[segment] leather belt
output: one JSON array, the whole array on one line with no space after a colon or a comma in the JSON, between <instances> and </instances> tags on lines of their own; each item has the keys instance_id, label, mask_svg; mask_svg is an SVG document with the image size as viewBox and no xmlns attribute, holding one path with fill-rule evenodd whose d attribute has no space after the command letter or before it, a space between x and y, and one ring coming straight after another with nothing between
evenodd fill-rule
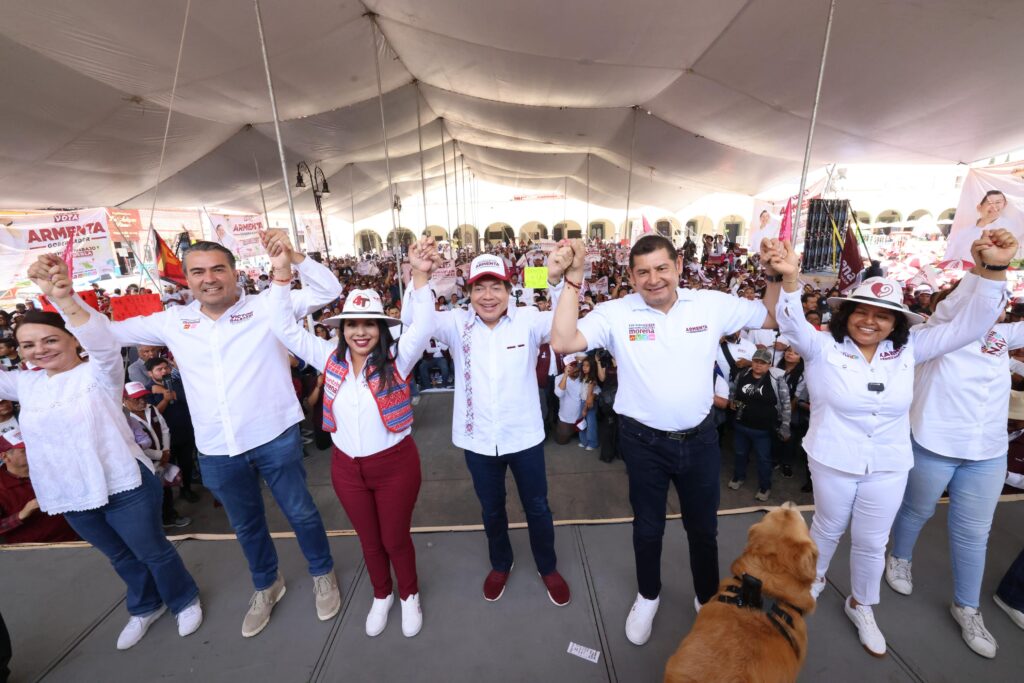
<instances>
[{"instance_id":1,"label":"leather belt","mask_svg":"<svg viewBox=\"0 0 1024 683\"><path fill-rule=\"evenodd\" d=\"M639 429L664 438L677 441L685 441L697 436L707 430L711 423L710 413L701 424L696 427L687 430L679 431L666 431L650 427L634 419L627 416L621 416L622 420L627 421Z\"/></svg>"}]
</instances>

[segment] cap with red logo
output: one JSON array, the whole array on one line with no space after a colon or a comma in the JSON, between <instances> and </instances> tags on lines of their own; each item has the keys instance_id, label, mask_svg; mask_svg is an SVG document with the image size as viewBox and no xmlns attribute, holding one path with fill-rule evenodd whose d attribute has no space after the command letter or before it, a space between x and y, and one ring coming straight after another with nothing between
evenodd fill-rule
<instances>
[{"instance_id":1,"label":"cap with red logo","mask_svg":"<svg viewBox=\"0 0 1024 683\"><path fill-rule=\"evenodd\" d=\"M13 429L15 430L10 430L0 435L0 454L9 450L24 448L25 445L19 429Z\"/></svg>"},{"instance_id":2,"label":"cap with red logo","mask_svg":"<svg viewBox=\"0 0 1024 683\"><path fill-rule=\"evenodd\" d=\"M133 399L139 398L150 394L151 393L141 382L127 382L124 387L123 397Z\"/></svg>"},{"instance_id":3,"label":"cap with red logo","mask_svg":"<svg viewBox=\"0 0 1024 683\"><path fill-rule=\"evenodd\" d=\"M334 327L340 327L345 319L378 319L383 320L390 326L400 325L402 320L385 315L381 298L376 290L368 289L356 289L349 292L345 298L342 312L338 315L322 320L322 324Z\"/></svg>"},{"instance_id":4,"label":"cap with red logo","mask_svg":"<svg viewBox=\"0 0 1024 683\"><path fill-rule=\"evenodd\" d=\"M829 306L834 307L846 302L862 303L894 311L904 315L910 325L915 325L924 321L925 317L910 311L903 303L903 287L898 281L877 277L865 279L848 297L829 297L828 302Z\"/></svg>"},{"instance_id":5,"label":"cap with red logo","mask_svg":"<svg viewBox=\"0 0 1024 683\"><path fill-rule=\"evenodd\" d=\"M509 282L510 278L507 267L503 259L499 256L491 254L483 254L473 259L470 266L470 273L467 281L467 285L472 285L478 280L484 277L492 277L501 281Z\"/></svg>"}]
</instances>

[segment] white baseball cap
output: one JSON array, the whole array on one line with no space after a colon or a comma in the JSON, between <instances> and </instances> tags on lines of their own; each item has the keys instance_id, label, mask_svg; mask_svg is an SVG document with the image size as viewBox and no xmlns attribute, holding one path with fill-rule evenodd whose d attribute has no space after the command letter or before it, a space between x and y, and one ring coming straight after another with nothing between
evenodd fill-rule
<instances>
[{"instance_id":1,"label":"white baseball cap","mask_svg":"<svg viewBox=\"0 0 1024 683\"><path fill-rule=\"evenodd\" d=\"M338 315L322 320L321 324L333 327L340 327L345 319L378 319L383 320L390 326L401 325L401 320L384 314L383 305L380 296L374 289L355 289L348 293L344 300L343 311Z\"/></svg>"},{"instance_id":2,"label":"white baseball cap","mask_svg":"<svg viewBox=\"0 0 1024 683\"><path fill-rule=\"evenodd\" d=\"M151 393L141 382L129 382L125 384L123 396L126 398L136 399Z\"/></svg>"},{"instance_id":3,"label":"white baseball cap","mask_svg":"<svg viewBox=\"0 0 1024 683\"><path fill-rule=\"evenodd\" d=\"M865 280L847 297L830 297L827 301L829 306L834 308L848 301L870 305L894 311L903 314L911 326L925 321L925 317L912 312L903 304L903 287L898 281L879 277L873 277Z\"/></svg>"},{"instance_id":4,"label":"white baseball cap","mask_svg":"<svg viewBox=\"0 0 1024 683\"><path fill-rule=\"evenodd\" d=\"M508 270L503 259L497 255L487 254L482 254L473 259L470 266L470 273L467 281L467 285L472 285L478 280L483 277L493 277L501 281L508 282L510 281Z\"/></svg>"}]
</instances>

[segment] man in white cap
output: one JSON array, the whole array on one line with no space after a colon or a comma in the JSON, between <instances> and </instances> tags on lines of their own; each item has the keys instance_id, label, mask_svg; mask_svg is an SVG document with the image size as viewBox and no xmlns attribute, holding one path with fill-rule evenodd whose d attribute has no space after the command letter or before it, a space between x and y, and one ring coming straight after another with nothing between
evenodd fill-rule
<instances>
[{"instance_id":1,"label":"man in white cap","mask_svg":"<svg viewBox=\"0 0 1024 683\"><path fill-rule=\"evenodd\" d=\"M648 641L658 608L661 585L661 558L668 490L674 484L679 497L698 609L716 593L720 579L717 540L717 512L720 494L720 453L713 409L715 360L722 336L747 328L774 327L773 309L780 290L774 273L766 263L771 282L764 302L738 298L716 291L679 288L683 262L671 241L661 235L644 235L632 246L629 257L629 277L636 293L598 305L589 315L579 320L576 293L583 277L585 249L578 240L560 248L561 260L572 260L565 272L565 283L569 290L558 302L551 334L551 346L561 354L601 348L608 348L617 363L619 381L613 410L620 416L619 441L629 480L629 497L634 512L633 537L638 593L625 623L626 638L638 646Z\"/></svg>"},{"instance_id":2,"label":"man in white cap","mask_svg":"<svg viewBox=\"0 0 1024 683\"><path fill-rule=\"evenodd\" d=\"M243 620L242 637L254 637L268 625L273 607L285 593L284 577L278 572L278 558L267 524L259 479L264 480L291 525L312 577L317 615L322 622L332 619L340 610L341 598L324 524L307 486L299 424L304 416L293 389L287 349L272 335L267 294L248 295L237 284L238 274L233 253L217 242L199 241L186 252L182 264L195 301L186 306L176 306L162 312L112 323L111 331L122 346L143 344L168 347L177 362L188 397L204 484L224 506L249 565L255 591ZM302 277L303 289L289 292L297 319L337 299L342 287L331 271L302 254L292 251L292 263ZM268 230L263 236L264 246L272 253L279 243L291 248L284 230ZM58 256L46 254L38 259L43 268L67 269ZM291 280L291 267L273 274L274 279Z\"/></svg>"},{"instance_id":3,"label":"man in white cap","mask_svg":"<svg viewBox=\"0 0 1024 683\"><path fill-rule=\"evenodd\" d=\"M438 312L435 338L449 346L454 365L455 391L453 418L453 443L462 449L480 502L489 549L491 569L484 582L483 592L486 600L495 602L503 593L514 562L508 531L506 504L506 471L511 469L525 513L534 561L552 602L560 607L569 604L571 597L569 586L557 571L552 514L548 504L543 442L545 437L536 380L538 347L549 340L552 314L539 312L536 308L510 305L511 278L503 258L487 253L472 260L467 285L470 296L470 309ZM549 282L560 280L564 265L555 258L548 263Z\"/></svg>"}]
</instances>

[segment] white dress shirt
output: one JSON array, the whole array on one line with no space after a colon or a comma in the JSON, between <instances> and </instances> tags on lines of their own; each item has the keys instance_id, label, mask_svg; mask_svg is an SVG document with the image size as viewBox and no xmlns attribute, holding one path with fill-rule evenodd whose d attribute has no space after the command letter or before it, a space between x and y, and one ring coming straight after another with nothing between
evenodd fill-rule
<instances>
[{"instance_id":1,"label":"white dress shirt","mask_svg":"<svg viewBox=\"0 0 1024 683\"><path fill-rule=\"evenodd\" d=\"M558 417L559 421L569 424L574 424L580 421L582 410L582 403L585 399L586 386L579 378L573 378L565 375L566 387L562 390L561 385L563 375L559 375L555 380L554 394L559 398L559 406Z\"/></svg>"},{"instance_id":2,"label":"white dress shirt","mask_svg":"<svg viewBox=\"0 0 1024 683\"><path fill-rule=\"evenodd\" d=\"M593 311L577 323L578 329L586 339L588 350L606 347L617 361L619 383L613 410L655 429L680 432L695 427L706 418L713 404L714 387L713 370L722 336L746 328L763 326L768 312L761 302L737 298L717 291L677 289L678 299L667 314L647 306L640 295L636 293L597 305Z\"/></svg>"},{"instance_id":3,"label":"white dress shirt","mask_svg":"<svg viewBox=\"0 0 1024 683\"><path fill-rule=\"evenodd\" d=\"M1011 384L1009 350L1024 347L1024 323L997 324L985 335L961 348L918 366L914 386L914 399L911 410L911 425L914 439L928 450L943 456L967 460L982 460L1005 456L1008 448L1006 429ZM947 323L952 316L952 309L944 299L925 326Z\"/></svg>"},{"instance_id":4,"label":"white dress shirt","mask_svg":"<svg viewBox=\"0 0 1024 683\"><path fill-rule=\"evenodd\" d=\"M881 471L908 471L913 465L909 415L914 388L914 369L916 364L925 362L963 346L973 339L982 337L997 317L1004 303L1005 283L983 279L968 273L959 288L946 299L957 316L954 324L919 325L911 329L908 344L897 350L888 339L880 343L870 363L865 360L856 344L848 337L837 343L829 332L819 332L804 319L799 292L781 294L776 314L780 328L805 360L805 374L811 409L809 432L802 443L809 457L826 466L848 473L860 475ZM882 391L869 390L869 384L884 386Z\"/></svg>"},{"instance_id":5,"label":"white dress shirt","mask_svg":"<svg viewBox=\"0 0 1024 683\"><path fill-rule=\"evenodd\" d=\"M726 344L734 362L741 360L751 361L753 354L757 349L755 343L741 336L736 342L727 341ZM726 357L719 344L718 348L716 360L719 366L725 373L728 379L730 368Z\"/></svg>"},{"instance_id":6,"label":"white dress shirt","mask_svg":"<svg viewBox=\"0 0 1024 683\"><path fill-rule=\"evenodd\" d=\"M448 345L453 361L455 385L453 420L453 442L457 447L484 455L503 455L519 452L540 444L545 437L537 387L536 366L539 345L549 342L553 313L540 311L533 307L518 307L510 300L509 309L492 330L471 309L437 312L438 322L434 337ZM470 325L471 353L469 379L472 405L468 405L466 361L462 337L468 323ZM467 422L471 422L471 430L467 430Z\"/></svg>"},{"instance_id":7,"label":"white dress shirt","mask_svg":"<svg viewBox=\"0 0 1024 683\"><path fill-rule=\"evenodd\" d=\"M350 369L339 389L332 406L337 430L329 434L337 448L351 457L363 457L375 454L396 445L411 433L411 427L399 433L391 432L384 426L376 400L368 384L365 371L357 376ZM269 294L274 316L271 322L271 330L291 352L323 373L330 355L338 349L338 341L322 339L307 331L294 321L286 287L272 286ZM401 376L407 378L422 355L433 331L434 300L427 285L413 292L408 301L410 306L415 307L414 322L407 327L397 343L396 368ZM351 355L347 351L345 360L351 368Z\"/></svg>"},{"instance_id":8,"label":"white dress shirt","mask_svg":"<svg viewBox=\"0 0 1024 683\"><path fill-rule=\"evenodd\" d=\"M205 315L198 301L147 316L134 318L112 324L112 332L121 345L141 344L168 346L181 372L199 451L205 455L238 455L269 442L304 418L293 388L287 351L271 332L269 292L251 296L240 291L239 300L216 321ZM339 297L341 286L329 269L306 257L297 267L303 283L303 289L289 291L293 315L298 319Z\"/></svg>"},{"instance_id":9,"label":"white dress shirt","mask_svg":"<svg viewBox=\"0 0 1024 683\"><path fill-rule=\"evenodd\" d=\"M0 372L0 398L19 402L21 406L19 419L33 485L41 510L48 514L90 510L105 506L112 495L137 488L141 484L140 461L152 472L153 466L137 444L122 409L124 369L119 345L110 334L107 318L87 307L89 322L70 330L89 354L89 360L68 371L51 376L44 371Z\"/></svg>"}]
</instances>

